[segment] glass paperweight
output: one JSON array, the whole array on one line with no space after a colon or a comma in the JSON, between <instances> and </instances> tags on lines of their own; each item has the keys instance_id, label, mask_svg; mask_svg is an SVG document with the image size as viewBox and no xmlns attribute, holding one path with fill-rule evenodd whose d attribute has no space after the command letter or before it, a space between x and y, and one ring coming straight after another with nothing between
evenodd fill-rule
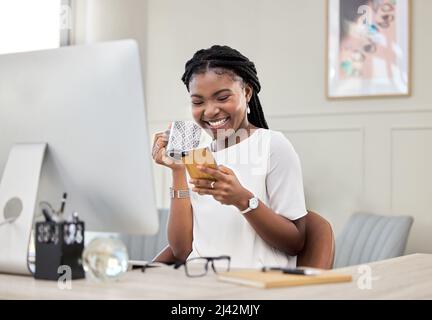
<instances>
[{"instance_id":1,"label":"glass paperweight","mask_svg":"<svg viewBox=\"0 0 432 320\"><path fill-rule=\"evenodd\" d=\"M84 250L83 255L83 264L86 274L90 276L90 278L101 281L110 281L117 280L121 275L127 271L128 267L128 254L125 246L120 239L113 238L96 238L89 243Z\"/></svg>"}]
</instances>

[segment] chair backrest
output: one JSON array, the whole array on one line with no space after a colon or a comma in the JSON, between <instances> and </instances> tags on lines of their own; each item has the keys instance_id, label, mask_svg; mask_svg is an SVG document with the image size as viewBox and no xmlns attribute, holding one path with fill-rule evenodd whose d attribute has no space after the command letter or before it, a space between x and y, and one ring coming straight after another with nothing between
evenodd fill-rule
<instances>
[{"instance_id":1,"label":"chair backrest","mask_svg":"<svg viewBox=\"0 0 432 320\"><path fill-rule=\"evenodd\" d=\"M309 210L306 219L306 237L304 246L301 252L297 256L297 265L300 266L327 269L331 269L333 266L335 247L334 235L330 223L325 219L316 213Z\"/></svg>"},{"instance_id":2,"label":"chair backrest","mask_svg":"<svg viewBox=\"0 0 432 320\"><path fill-rule=\"evenodd\" d=\"M404 254L406 244L413 221L413 218L409 216L388 216L366 213L354 213L351 217L347 224L337 238L336 243L336 252L335 267L342 267L361 264L400 256Z\"/></svg>"}]
</instances>

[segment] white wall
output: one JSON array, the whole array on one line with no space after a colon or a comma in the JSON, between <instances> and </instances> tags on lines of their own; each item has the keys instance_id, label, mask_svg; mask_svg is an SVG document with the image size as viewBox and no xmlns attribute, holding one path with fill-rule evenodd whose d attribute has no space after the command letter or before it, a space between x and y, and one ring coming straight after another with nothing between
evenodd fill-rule
<instances>
[{"instance_id":1,"label":"white wall","mask_svg":"<svg viewBox=\"0 0 432 320\"><path fill-rule=\"evenodd\" d=\"M73 22L71 36L71 40L72 44L81 44L130 38L137 40L139 46L143 72L143 78L145 74L144 70L146 63L146 24L147 0L71 0Z\"/></svg>"},{"instance_id":2,"label":"white wall","mask_svg":"<svg viewBox=\"0 0 432 320\"><path fill-rule=\"evenodd\" d=\"M337 234L350 215L356 210L366 210L383 214L409 214L415 217L407 252L432 252L432 215L429 211L432 206L432 165L432 96L429 76L432 72L432 40L430 40L432 0L413 0L413 95L409 98L401 98L331 101L325 100L324 85L325 1L307 0L300 1L224 0L148 0L145 6L142 1L122 0L93 0L104 4L103 13L108 3L116 8L108 18L99 13L99 18L117 21L128 19L138 22L142 16L145 21L125 28L105 30L100 38L104 40L112 36L136 37L142 43L144 67L146 98L151 131L164 130L169 120L190 118L187 92L180 80L185 63L196 50L216 44L225 44L235 47L256 63L263 89L260 97L271 128L282 131L292 141L302 160L308 208L316 211L331 221ZM162 206L168 205L169 173L156 167L156 182L158 190L158 203ZM121 10L117 7L121 1L123 5ZM94 34L92 40L100 40Z\"/></svg>"}]
</instances>

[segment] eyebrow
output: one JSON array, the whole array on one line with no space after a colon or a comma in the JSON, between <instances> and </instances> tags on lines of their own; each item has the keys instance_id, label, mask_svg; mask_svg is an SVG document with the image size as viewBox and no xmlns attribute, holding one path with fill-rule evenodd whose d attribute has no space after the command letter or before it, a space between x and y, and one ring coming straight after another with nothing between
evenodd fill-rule
<instances>
[{"instance_id":1,"label":"eyebrow","mask_svg":"<svg viewBox=\"0 0 432 320\"><path fill-rule=\"evenodd\" d=\"M231 90L226 88L227 89L223 89L219 90L212 95L213 97L216 96L221 93L225 91L232 92ZM190 96L192 97L203 98L203 96L197 94L193 94L193 95Z\"/></svg>"}]
</instances>

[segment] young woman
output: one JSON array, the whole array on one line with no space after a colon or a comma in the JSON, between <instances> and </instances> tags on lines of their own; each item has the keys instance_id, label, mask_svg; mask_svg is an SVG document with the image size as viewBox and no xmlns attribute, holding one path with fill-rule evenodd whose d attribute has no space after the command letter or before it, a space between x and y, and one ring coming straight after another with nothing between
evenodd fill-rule
<instances>
[{"instance_id":1,"label":"young woman","mask_svg":"<svg viewBox=\"0 0 432 320\"><path fill-rule=\"evenodd\" d=\"M231 256L231 267L283 266L296 267L296 254L303 248L305 236L305 216L307 212L305 206L301 168L298 156L289 141L279 132L269 130L258 96L261 88L254 63L237 51L227 46L215 46L208 49L199 50L186 64L182 79L191 97L192 115L196 123L213 136L212 151L218 165L217 169L201 167L202 171L216 177L216 182L200 179L189 179L183 164L173 163L166 155L167 135L163 133L156 134L153 149L153 157L156 163L169 167L172 173L172 187L176 196L178 189L183 196L172 198L168 226L168 247L154 260L164 262L174 259L181 261L194 257L227 255Z\"/></svg>"}]
</instances>

